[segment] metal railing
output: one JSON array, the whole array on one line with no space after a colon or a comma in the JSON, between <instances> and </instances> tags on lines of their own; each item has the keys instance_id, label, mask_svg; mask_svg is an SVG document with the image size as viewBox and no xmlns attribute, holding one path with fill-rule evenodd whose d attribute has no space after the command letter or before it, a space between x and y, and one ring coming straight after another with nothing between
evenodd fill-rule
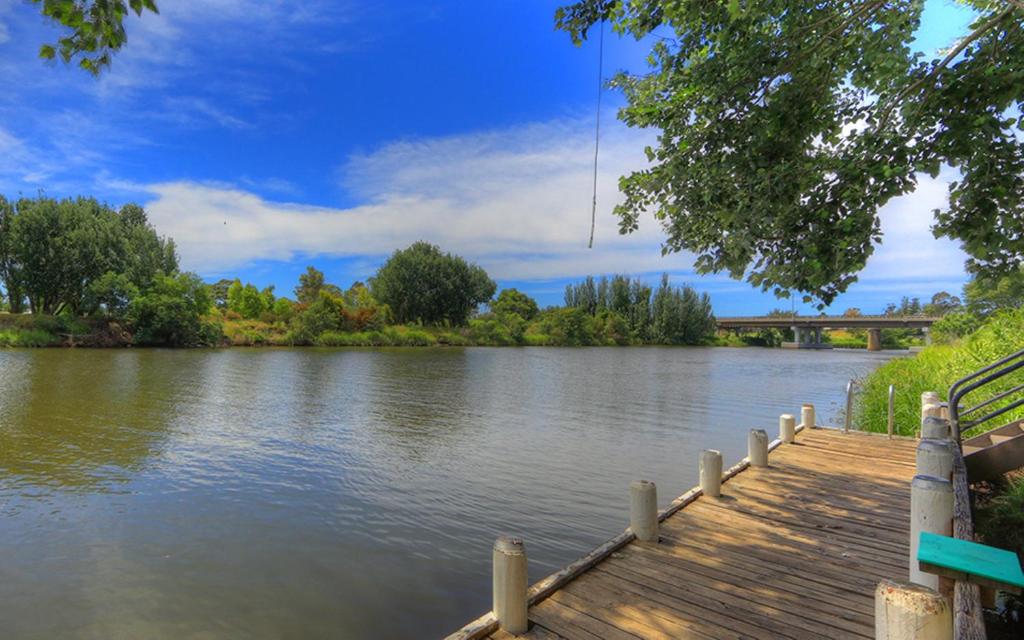
<instances>
[{"instance_id":1,"label":"metal railing","mask_svg":"<svg viewBox=\"0 0 1024 640\"><path fill-rule=\"evenodd\" d=\"M852 411L854 392L856 382L854 379L850 379L846 387L846 407L844 421L843 432L849 432L852 421ZM895 385L890 385L888 389L888 404L887 433L889 438L892 438L894 434L895 412L895 406L894 401L895 389Z\"/></svg>"},{"instance_id":2,"label":"metal railing","mask_svg":"<svg viewBox=\"0 0 1024 640\"><path fill-rule=\"evenodd\" d=\"M948 405L951 427L957 443L961 442L963 432L1024 405L1024 395L1011 403L969 420L963 420L966 416L1024 390L1024 383L1005 391L1001 392L970 408L962 409L961 404L965 396L1024 367L1024 349L978 370L956 381L950 388Z\"/></svg>"},{"instance_id":3,"label":"metal railing","mask_svg":"<svg viewBox=\"0 0 1024 640\"><path fill-rule=\"evenodd\" d=\"M895 412L895 402L894 404L895 389L895 385L889 385L888 392L887 429L888 438L892 439L894 434Z\"/></svg>"},{"instance_id":4,"label":"metal railing","mask_svg":"<svg viewBox=\"0 0 1024 640\"><path fill-rule=\"evenodd\" d=\"M846 401L845 421L844 422L843 432L848 432L850 429L852 417L853 389L854 391L855 380L851 379L847 384L846 393L847 394Z\"/></svg>"}]
</instances>

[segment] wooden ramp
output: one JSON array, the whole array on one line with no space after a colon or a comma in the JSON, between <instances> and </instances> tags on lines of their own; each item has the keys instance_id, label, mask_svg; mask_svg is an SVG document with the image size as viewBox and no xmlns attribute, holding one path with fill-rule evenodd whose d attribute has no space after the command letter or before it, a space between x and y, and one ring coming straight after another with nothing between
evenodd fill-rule
<instances>
[{"instance_id":1,"label":"wooden ramp","mask_svg":"<svg viewBox=\"0 0 1024 640\"><path fill-rule=\"evenodd\" d=\"M908 571L910 481L914 474L916 441L818 429L801 431L795 444L780 445L770 455L768 468L747 468L724 483L721 498L700 497L662 522L658 545L631 542L529 609L531 629L523 638L612 639L616 640L698 638L721 639L758 638L874 638L874 589L881 579L906 579ZM501 631L485 637L505 639L514 637Z\"/></svg>"}]
</instances>

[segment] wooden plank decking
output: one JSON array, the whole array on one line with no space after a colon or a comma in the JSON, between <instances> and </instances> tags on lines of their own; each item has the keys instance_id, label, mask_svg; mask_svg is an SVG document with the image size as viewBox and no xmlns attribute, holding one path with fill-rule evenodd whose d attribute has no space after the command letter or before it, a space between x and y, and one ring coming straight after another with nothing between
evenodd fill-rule
<instances>
[{"instance_id":1,"label":"wooden plank decking","mask_svg":"<svg viewBox=\"0 0 1024 640\"><path fill-rule=\"evenodd\" d=\"M700 497L661 523L659 544L630 543L529 609L531 632L521 637L624 640L670 638L732 639L747 638L874 638L874 588L881 579L906 579L908 569L909 489L914 467L916 441L815 429L801 431L795 444L781 445L770 454L769 468L748 468L724 483L721 498ZM500 631L486 637L504 640L513 636Z\"/></svg>"}]
</instances>

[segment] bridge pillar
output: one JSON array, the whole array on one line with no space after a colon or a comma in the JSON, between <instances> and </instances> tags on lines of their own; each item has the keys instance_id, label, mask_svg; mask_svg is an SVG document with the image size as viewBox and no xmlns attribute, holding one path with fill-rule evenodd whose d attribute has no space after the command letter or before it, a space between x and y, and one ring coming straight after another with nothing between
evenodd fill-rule
<instances>
[{"instance_id":1,"label":"bridge pillar","mask_svg":"<svg viewBox=\"0 0 1024 640\"><path fill-rule=\"evenodd\" d=\"M881 329L874 328L867 330L867 351L879 351L882 349L881 334Z\"/></svg>"},{"instance_id":2,"label":"bridge pillar","mask_svg":"<svg viewBox=\"0 0 1024 640\"><path fill-rule=\"evenodd\" d=\"M930 327L923 327L922 330L924 337L924 341L926 346L931 346L932 342L932 338L931 334Z\"/></svg>"},{"instance_id":3,"label":"bridge pillar","mask_svg":"<svg viewBox=\"0 0 1024 640\"><path fill-rule=\"evenodd\" d=\"M801 327L795 326L790 327L794 333L794 342L798 345L803 342L802 337L802 332Z\"/></svg>"}]
</instances>

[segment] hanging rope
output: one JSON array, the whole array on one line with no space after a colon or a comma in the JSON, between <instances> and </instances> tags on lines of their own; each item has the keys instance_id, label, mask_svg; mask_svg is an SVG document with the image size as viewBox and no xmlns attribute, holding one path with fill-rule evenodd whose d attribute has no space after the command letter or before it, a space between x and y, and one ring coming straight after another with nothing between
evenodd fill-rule
<instances>
[{"instance_id":1,"label":"hanging rope","mask_svg":"<svg viewBox=\"0 0 1024 640\"><path fill-rule=\"evenodd\" d=\"M598 167L600 128L601 102L603 85L603 42L604 26L603 21L600 23L599 38L598 75L597 92L597 102L595 118L595 132L593 176L592 217L591 222L590 237L588 247L592 249L593 245L596 222Z\"/></svg>"}]
</instances>

